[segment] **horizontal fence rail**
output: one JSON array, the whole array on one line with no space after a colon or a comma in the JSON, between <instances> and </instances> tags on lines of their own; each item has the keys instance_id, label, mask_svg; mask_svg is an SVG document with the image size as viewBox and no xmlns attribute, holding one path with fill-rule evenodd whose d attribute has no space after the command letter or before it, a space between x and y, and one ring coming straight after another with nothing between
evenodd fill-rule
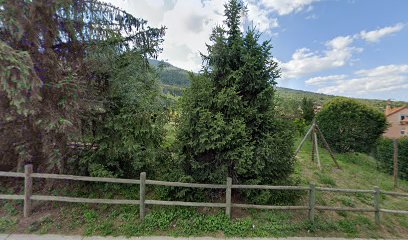
<instances>
[{"instance_id":1,"label":"horizontal fence rail","mask_svg":"<svg viewBox=\"0 0 408 240\"><path fill-rule=\"evenodd\" d=\"M109 178L95 177L78 176L70 175L50 174L46 174L34 173L30 175L33 178L56 179L67 180L88 181L91 182L98 182L117 183L136 184L140 184L140 180L128 179Z\"/></svg>"},{"instance_id":2,"label":"horizontal fence rail","mask_svg":"<svg viewBox=\"0 0 408 240\"><path fill-rule=\"evenodd\" d=\"M351 189L344 189L332 188L316 187L317 192L318 191L329 192L333 192L350 193L369 193L373 194L376 192L373 190L369 190Z\"/></svg>"},{"instance_id":3,"label":"horizontal fence rail","mask_svg":"<svg viewBox=\"0 0 408 240\"><path fill-rule=\"evenodd\" d=\"M226 185L211 184L205 184L191 183L175 182L171 182L152 180L146 180L146 184L151 185L167 186L178 187L182 187L199 188L218 189L225 189L226 187Z\"/></svg>"},{"instance_id":4,"label":"horizontal fence rail","mask_svg":"<svg viewBox=\"0 0 408 240\"><path fill-rule=\"evenodd\" d=\"M108 204L122 204L139 205L141 201L137 200L131 200L111 199L100 199L80 198L70 197L50 196L36 195L32 195L30 200L47 201L67 202L80 203L87 203Z\"/></svg>"},{"instance_id":5,"label":"horizontal fence rail","mask_svg":"<svg viewBox=\"0 0 408 240\"><path fill-rule=\"evenodd\" d=\"M375 222L380 225L380 213L401 214L408 214L408 211L385 209L380 208L380 204L381 194L399 197L408 197L408 193L390 192L382 191L377 187L372 190L331 188L317 187L313 184L306 186L281 186L259 185L238 185L232 184L232 178L227 178L226 184L205 184L195 183L173 182L150 180L146 179L146 173L140 173L140 179L126 179L97 177L51 174L33 173L33 169L32 165L25 165L25 173L9 172L0 172L0 177L24 178L24 194L20 195L0 194L0 200L24 200L24 217L30 217L32 209L31 206L32 201L48 201L78 203L107 204L115 204L140 205L140 218L144 219L146 205L179 206L225 208L226 216L231 217L231 208L247 208L277 210L303 210L308 211L309 220L313 222L316 210L323 211L340 211L363 212L373 212L375 217ZM94 182L131 184L140 185L140 195L139 200L119 199L99 199L57 196L33 195L32 192L33 178L67 180ZM304 206L281 206L261 205L232 203L231 195L233 189L281 190L286 191L290 190L303 191L308 191L308 205ZM150 185L176 187L203 188L208 189L225 189L226 196L225 202L219 203L197 202L150 200L146 199L146 185ZM358 208L342 207L322 206L316 205L316 191L323 192L348 193L359 193L372 194L374 199L372 208Z\"/></svg>"}]
</instances>

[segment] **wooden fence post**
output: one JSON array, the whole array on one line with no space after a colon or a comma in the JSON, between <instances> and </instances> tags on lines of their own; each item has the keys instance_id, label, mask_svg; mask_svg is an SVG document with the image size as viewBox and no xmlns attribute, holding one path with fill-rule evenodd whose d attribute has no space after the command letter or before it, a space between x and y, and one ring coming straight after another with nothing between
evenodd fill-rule
<instances>
[{"instance_id":1,"label":"wooden fence post","mask_svg":"<svg viewBox=\"0 0 408 240\"><path fill-rule=\"evenodd\" d=\"M398 141L399 140L395 139L393 141L394 150L393 155L393 163L394 183L394 188L397 188L398 186Z\"/></svg>"},{"instance_id":2,"label":"wooden fence post","mask_svg":"<svg viewBox=\"0 0 408 240\"><path fill-rule=\"evenodd\" d=\"M25 218L30 216L31 214L32 206L31 202L32 188L32 184L33 184L31 175L33 171L33 165L31 164L27 165L25 165L25 169L24 188L24 216Z\"/></svg>"},{"instance_id":3,"label":"wooden fence post","mask_svg":"<svg viewBox=\"0 0 408 240\"><path fill-rule=\"evenodd\" d=\"M380 223L380 188L376 186L374 189L374 200L375 216L375 223L379 225Z\"/></svg>"},{"instance_id":4,"label":"wooden fence post","mask_svg":"<svg viewBox=\"0 0 408 240\"><path fill-rule=\"evenodd\" d=\"M231 202L232 186L232 178L228 177L227 179L226 194L226 212L227 217L231 218L231 208L232 204Z\"/></svg>"},{"instance_id":5,"label":"wooden fence post","mask_svg":"<svg viewBox=\"0 0 408 240\"><path fill-rule=\"evenodd\" d=\"M145 216L145 192L146 178L146 174L147 173L144 172L140 173L140 195L139 199L140 203L140 219L143 220Z\"/></svg>"},{"instance_id":6,"label":"wooden fence post","mask_svg":"<svg viewBox=\"0 0 408 240\"><path fill-rule=\"evenodd\" d=\"M309 219L313 224L315 215L315 210L316 192L316 187L314 183L312 183L310 184L309 195Z\"/></svg>"},{"instance_id":7,"label":"wooden fence post","mask_svg":"<svg viewBox=\"0 0 408 240\"><path fill-rule=\"evenodd\" d=\"M321 171L322 170L321 165L319 153L319 149L317 148L319 148L317 140L317 137L316 130L313 131L314 140L314 144L316 156L318 167Z\"/></svg>"}]
</instances>

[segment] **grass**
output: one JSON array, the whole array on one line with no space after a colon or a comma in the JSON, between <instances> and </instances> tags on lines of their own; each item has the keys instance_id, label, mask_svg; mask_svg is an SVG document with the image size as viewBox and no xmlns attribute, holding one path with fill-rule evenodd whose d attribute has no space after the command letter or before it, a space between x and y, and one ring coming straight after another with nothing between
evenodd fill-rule
<instances>
[{"instance_id":1,"label":"grass","mask_svg":"<svg viewBox=\"0 0 408 240\"><path fill-rule=\"evenodd\" d=\"M233 209L233 220L226 218L222 209L171 207L149 207L148 212L144 221L139 221L139 211L138 206L116 206L67 203L49 203L38 205L30 219L21 222L22 208L22 202L0 201L0 232L37 233L60 233L67 234L127 236L161 235L176 236L257 237L279 237L302 236L337 237L392 238L400 238L408 235L408 216L387 214L382 214L382 226L377 226L374 222L374 213L368 213L317 211L315 223L307 221L307 211L291 211L249 210ZM393 177L376 170L376 161L368 155L356 153L348 154L335 154L342 169L336 169L327 151L320 149L322 168L321 172L317 167L317 163L310 162L311 142L307 142L298 157L295 174L301 178L302 185L313 182L320 186L342 188L365 189L372 189L377 186L386 191L397 191L408 192L408 182L400 180L400 189L393 190ZM49 188L56 194L67 196L88 197L110 197L114 196L105 193L114 189L115 195L130 199L137 199L138 191L136 187L131 189L111 184L96 184L87 186L90 188L74 187L75 191L59 188ZM373 199L372 195L363 193L349 194L318 192L316 199L318 205L342 206L347 207L372 207ZM406 199L388 196L382 196L380 207L390 209L408 209L408 203ZM307 204L307 196L303 196L297 204L302 205ZM10 189L2 188L0 191L11 193Z\"/></svg>"}]
</instances>

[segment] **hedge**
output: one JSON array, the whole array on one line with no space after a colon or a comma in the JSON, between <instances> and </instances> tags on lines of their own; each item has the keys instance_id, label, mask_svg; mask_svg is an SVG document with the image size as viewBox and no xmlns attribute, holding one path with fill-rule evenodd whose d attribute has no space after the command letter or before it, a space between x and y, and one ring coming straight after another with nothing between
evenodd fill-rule
<instances>
[{"instance_id":1,"label":"hedge","mask_svg":"<svg viewBox=\"0 0 408 240\"><path fill-rule=\"evenodd\" d=\"M393 140L391 139L381 138L377 143L377 149L376 147L375 157L379 163L379 167L384 171L392 175L393 173L393 154L394 150L393 145ZM399 178L408 180L408 137L398 140L398 152Z\"/></svg>"},{"instance_id":2,"label":"hedge","mask_svg":"<svg viewBox=\"0 0 408 240\"><path fill-rule=\"evenodd\" d=\"M366 105L360 103L352 99L342 97L338 97L333 99L323 107L323 109L317 114L316 118L320 128L325 136L327 141L334 151L339 153L352 152L362 152L369 153L375 148L377 140L379 139L387 127L387 122L384 114Z\"/></svg>"}]
</instances>

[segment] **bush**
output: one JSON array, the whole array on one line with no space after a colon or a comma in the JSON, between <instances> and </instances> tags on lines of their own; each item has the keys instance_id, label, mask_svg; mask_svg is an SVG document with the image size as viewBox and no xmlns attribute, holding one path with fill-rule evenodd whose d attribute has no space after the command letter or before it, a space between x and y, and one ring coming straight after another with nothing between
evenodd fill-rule
<instances>
[{"instance_id":1,"label":"bush","mask_svg":"<svg viewBox=\"0 0 408 240\"><path fill-rule=\"evenodd\" d=\"M393 174L393 154L394 150L393 144L393 140L384 138L381 138L377 143L377 147L375 153L375 158L378 160L380 169L390 174ZM398 145L398 156L399 178L408 180L408 137L399 140Z\"/></svg>"},{"instance_id":2,"label":"bush","mask_svg":"<svg viewBox=\"0 0 408 240\"><path fill-rule=\"evenodd\" d=\"M384 114L363 104L359 103L354 100L340 97L334 99L327 104L317 116L317 121L327 141L334 150L338 152L370 152L375 145L378 139L387 128L387 123Z\"/></svg>"}]
</instances>

